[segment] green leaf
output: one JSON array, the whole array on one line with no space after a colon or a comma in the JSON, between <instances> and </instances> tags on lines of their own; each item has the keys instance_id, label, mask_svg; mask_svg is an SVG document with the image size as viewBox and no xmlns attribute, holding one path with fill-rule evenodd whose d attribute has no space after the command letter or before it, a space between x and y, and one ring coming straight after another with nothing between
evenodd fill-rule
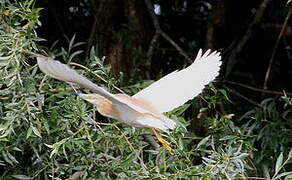
<instances>
[{"instance_id":1,"label":"green leaf","mask_svg":"<svg viewBox=\"0 0 292 180\"><path fill-rule=\"evenodd\" d=\"M79 50L77 51L76 51L70 55L68 62L71 62L74 57L84 52L82 51L84 50Z\"/></svg>"},{"instance_id":2,"label":"green leaf","mask_svg":"<svg viewBox=\"0 0 292 180\"><path fill-rule=\"evenodd\" d=\"M292 178L292 174L290 174L286 176L284 180L291 180Z\"/></svg>"},{"instance_id":3,"label":"green leaf","mask_svg":"<svg viewBox=\"0 0 292 180\"><path fill-rule=\"evenodd\" d=\"M59 147L65 143L69 140L69 138L66 138L62 139L62 140L57 142L52 145L54 148L58 148Z\"/></svg>"},{"instance_id":4,"label":"green leaf","mask_svg":"<svg viewBox=\"0 0 292 180\"><path fill-rule=\"evenodd\" d=\"M52 148L56 148L52 145L51 145L44 143L44 145L48 147L54 149Z\"/></svg>"},{"instance_id":5,"label":"green leaf","mask_svg":"<svg viewBox=\"0 0 292 180\"><path fill-rule=\"evenodd\" d=\"M210 135L204 138L197 144L197 148L198 148L203 145L207 143L206 142L210 139L211 136Z\"/></svg>"},{"instance_id":6,"label":"green leaf","mask_svg":"<svg viewBox=\"0 0 292 180\"><path fill-rule=\"evenodd\" d=\"M275 177L274 179L278 179L282 177L286 176L286 177L292 175L292 172L286 172L282 173ZM285 178L285 179L286 179L287 178Z\"/></svg>"},{"instance_id":7,"label":"green leaf","mask_svg":"<svg viewBox=\"0 0 292 180\"><path fill-rule=\"evenodd\" d=\"M69 43L68 52L70 52L72 50L75 38L76 37L75 34L74 34Z\"/></svg>"},{"instance_id":8,"label":"green leaf","mask_svg":"<svg viewBox=\"0 0 292 180\"><path fill-rule=\"evenodd\" d=\"M17 147L16 147L11 148L15 151L24 152L22 150Z\"/></svg>"},{"instance_id":9,"label":"green leaf","mask_svg":"<svg viewBox=\"0 0 292 180\"><path fill-rule=\"evenodd\" d=\"M4 67L8 65L9 64L9 60L7 59L2 59L4 60L0 60L0 67ZM1 58L1 57L0 56L0 58Z\"/></svg>"},{"instance_id":10,"label":"green leaf","mask_svg":"<svg viewBox=\"0 0 292 180\"><path fill-rule=\"evenodd\" d=\"M191 104L185 104L181 106L177 108L176 108L172 111L174 115L175 114L177 116L181 116L186 110L190 105Z\"/></svg>"},{"instance_id":11,"label":"green leaf","mask_svg":"<svg viewBox=\"0 0 292 180\"><path fill-rule=\"evenodd\" d=\"M24 175L13 175L11 176L17 179L24 180L30 180L31 178L31 177Z\"/></svg>"},{"instance_id":12,"label":"green leaf","mask_svg":"<svg viewBox=\"0 0 292 180\"><path fill-rule=\"evenodd\" d=\"M31 136L32 132L32 128L31 125L27 131L26 138L27 139Z\"/></svg>"},{"instance_id":13,"label":"green leaf","mask_svg":"<svg viewBox=\"0 0 292 180\"><path fill-rule=\"evenodd\" d=\"M2 154L2 158L8 163L13 166L14 164L13 163L8 157L7 152L6 154L3 150Z\"/></svg>"},{"instance_id":14,"label":"green leaf","mask_svg":"<svg viewBox=\"0 0 292 180\"><path fill-rule=\"evenodd\" d=\"M223 136L225 137L218 139L221 141L229 140L233 139L233 140L237 138L237 136L233 135L226 135L228 136Z\"/></svg>"},{"instance_id":15,"label":"green leaf","mask_svg":"<svg viewBox=\"0 0 292 180\"><path fill-rule=\"evenodd\" d=\"M58 148L54 148L52 152L50 154L50 158L52 158L54 154L56 154L57 153L59 149Z\"/></svg>"},{"instance_id":16,"label":"green leaf","mask_svg":"<svg viewBox=\"0 0 292 180\"><path fill-rule=\"evenodd\" d=\"M19 164L19 163L13 155L8 152L4 152L3 150L2 155L2 156L6 162L8 162L10 165Z\"/></svg>"},{"instance_id":17,"label":"green leaf","mask_svg":"<svg viewBox=\"0 0 292 180\"><path fill-rule=\"evenodd\" d=\"M226 99L226 100L230 101L228 97L228 96L227 92L223 89L219 89L219 93L220 91L221 93Z\"/></svg>"},{"instance_id":18,"label":"green leaf","mask_svg":"<svg viewBox=\"0 0 292 180\"><path fill-rule=\"evenodd\" d=\"M178 141L178 148L179 150L183 150L184 149L184 145L182 140L181 137Z\"/></svg>"},{"instance_id":19,"label":"green leaf","mask_svg":"<svg viewBox=\"0 0 292 180\"><path fill-rule=\"evenodd\" d=\"M292 157L292 150L291 148L288 155L288 159L291 159Z\"/></svg>"},{"instance_id":20,"label":"green leaf","mask_svg":"<svg viewBox=\"0 0 292 180\"><path fill-rule=\"evenodd\" d=\"M19 163L16 159L11 153L7 152L7 154L10 160L12 160L15 164L19 164Z\"/></svg>"},{"instance_id":21,"label":"green leaf","mask_svg":"<svg viewBox=\"0 0 292 180\"><path fill-rule=\"evenodd\" d=\"M10 56L6 56L4 57L0 57L0 61L9 59L10 58L12 57Z\"/></svg>"},{"instance_id":22,"label":"green leaf","mask_svg":"<svg viewBox=\"0 0 292 180\"><path fill-rule=\"evenodd\" d=\"M270 179L270 176L269 171L270 173L268 166L267 165L263 165L263 170L264 176L268 179Z\"/></svg>"},{"instance_id":23,"label":"green leaf","mask_svg":"<svg viewBox=\"0 0 292 180\"><path fill-rule=\"evenodd\" d=\"M31 125L32 130L34 133L36 135L41 138L42 137L39 131L36 127L32 126Z\"/></svg>"},{"instance_id":24,"label":"green leaf","mask_svg":"<svg viewBox=\"0 0 292 180\"><path fill-rule=\"evenodd\" d=\"M3 137L2 139L0 136L0 143L1 141L4 142L8 142L9 140L8 139Z\"/></svg>"},{"instance_id":25,"label":"green leaf","mask_svg":"<svg viewBox=\"0 0 292 180\"><path fill-rule=\"evenodd\" d=\"M277 159L276 165L275 168L275 173L278 173L280 171L283 161L283 153L282 151Z\"/></svg>"}]
</instances>

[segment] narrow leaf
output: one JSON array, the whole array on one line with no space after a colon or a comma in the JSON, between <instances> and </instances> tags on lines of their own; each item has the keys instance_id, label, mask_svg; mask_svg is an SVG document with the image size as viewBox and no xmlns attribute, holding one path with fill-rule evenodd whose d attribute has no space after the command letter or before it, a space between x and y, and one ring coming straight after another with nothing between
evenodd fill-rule
<instances>
[{"instance_id":1,"label":"narrow leaf","mask_svg":"<svg viewBox=\"0 0 292 180\"><path fill-rule=\"evenodd\" d=\"M34 133L36 135L41 138L42 137L39 131L36 127L32 126L31 125L32 130Z\"/></svg>"},{"instance_id":2,"label":"narrow leaf","mask_svg":"<svg viewBox=\"0 0 292 180\"><path fill-rule=\"evenodd\" d=\"M71 62L74 57L82 53L83 51L84 50L79 50L77 51L76 51L70 55L68 62Z\"/></svg>"},{"instance_id":3,"label":"narrow leaf","mask_svg":"<svg viewBox=\"0 0 292 180\"><path fill-rule=\"evenodd\" d=\"M56 154L58 152L58 148L57 148L53 149L53 150L50 154L50 158L52 158L54 154Z\"/></svg>"},{"instance_id":4,"label":"narrow leaf","mask_svg":"<svg viewBox=\"0 0 292 180\"><path fill-rule=\"evenodd\" d=\"M13 163L18 164L20 163L16 160L16 159L11 153L7 152L7 155L8 157Z\"/></svg>"},{"instance_id":5,"label":"narrow leaf","mask_svg":"<svg viewBox=\"0 0 292 180\"><path fill-rule=\"evenodd\" d=\"M0 57L0 60L6 60L10 58L10 56L6 56L4 57Z\"/></svg>"},{"instance_id":6,"label":"narrow leaf","mask_svg":"<svg viewBox=\"0 0 292 180\"><path fill-rule=\"evenodd\" d=\"M32 132L32 128L31 125L27 131L26 135L26 139L27 139L31 136Z\"/></svg>"},{"instance_id":7,"label":"narrow leaf","mask_svg":"<svg viewBox=\"0 0 292 180\"><path fill-rule=\"evenodd\" d=\"M75 38L75 34L74 34L69 43L69 48L68 52L70 52L72 50Z\"/></svg>"},{"instance_id":8,"label":"narrow leaf","mask_svg":"<svg viewBox=\"0 0 292 180\"><path fill-rule=\"evenodd\" d=\"M13 175L11 176L17 179L24 180L30 180L31 178L31 177L24 175Z\"/></svg>"},{"instance_id":9,"label":"narrow leaf","mask_svg":"<svg viewBox=\"0 0 292 180\"><path fill-rule=\"evenodd\" d=\"M288 159L291 159L292 157L292 148L289 152L288 157Z\"/></svg>"},{"instance_id":10,"label":"narrow leaf","mask_svg":"<svg viewBox=\"0 0 292 180\"><path fill-rule=\"evenodd\" d=\"M283 152L281 152L281 153L277 159L276 165L275 167L275 171L277 174L280 170L281 166L283 162Z\"/></svg>"},{"instance_id":11,"label":"narrow leaf","mask_svg":"<svg viewBox=\"0 0 292 180\"><path fill-rule=\"evenodd\" d=\"M210 139L210 135L204 138L198 143L197 148L198 148L203 145L207 143L206 142Z\"/></svg>"},{"instance_id":12,"label":"narrow leaf","mask_svg":"<svg viewBox=\"0 0 292 180\"><path fill-rule=\"evenodd\" d=\"M282 173L275 177L274 179L279 179L279 178L287 176L292 175L292 172L285 172L283 173Z\"/></svg>"}]
</instances>

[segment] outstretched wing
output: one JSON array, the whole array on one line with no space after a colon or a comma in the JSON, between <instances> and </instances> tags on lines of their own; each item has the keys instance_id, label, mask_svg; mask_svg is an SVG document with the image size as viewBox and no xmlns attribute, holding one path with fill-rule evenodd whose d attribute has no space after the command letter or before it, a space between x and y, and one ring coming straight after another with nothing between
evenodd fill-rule
<instances>
[{"instance_id":1,"label":"outstretched wing","mask_svg":"<svg viewBox=\"0 0 292 180\"><path fill-rule=\"evenodd\" d=\"M29 53L32 55L37 57L37 59L38 65L42 72L56 79L64 81L70 83L76 84L84 88L90 89L92 91L110 100L116 104L126 106L140 113L148 113L148 111L140 107L130 103L115 95L98 86L89 80L85 77L79 74L68 66L64 64L49 57L48 57L33 53Z\"/></svg>"},{"instance_id":2,"label":"outstretched wing","mask_svg":"<svg viewBox=\"0 0 292 180\"><path fill-rule=\"evenodd\" d=\"M182 105L189 100L192 99L199 94L208 83L213 80L218 76L221 64L221 57L219 52L214 52L210 53L210 49L202 55L202 50L200 49L197 56L195 60L191 65L184 69L179 71L177 70L165 76L159 80L155 82L148 87L142 90L133 96L135 98L140 98L146 101L152 105L160 112L167 112L177 107Z\"/></svg>"},{"instance_id":3,"label":"outstretched wing","mask_svg":"<svg viewBox=\"0 0 292 180\"><path fill-rule=\"evenodd\" d=\"M70 68L66 65L49 57L41 56L43 55L38 55L37 58L38 65L42 72L56 79L64 81L70 83L76 84L84 88L86 88L92 90L92 91L112 100L113 96L113 95L101 87L98 86L83 76L79 74L74 70Z\"/></svg>"},{"instance_id":4,"label":"outstretched wing","mask_svg":"<svg viewBox=\"0 0 292 180\"><path fill-rule=\"evenodd\" d=\"M56 79L71 83L77 84L83 88L87 88L91 90L97 94L77 94L82 98L94 104L99 106L98 111L102 114L108 117L115 118L124 122L131 124L138 124L142 127L148 127L157 128L163 131L168 131L168 129L174 129L176 123L172 120L167 118L162 115L153 113L146 109L142 106L134 103L134 99L125 95L114 95L100 87L95 84L66 65L62 63L51 58L40 55L33 55L37 57L38 65L42 72ZM131 122L131 118L133 119L133 116L137 116L135 120L137 122ZM129 116L129 119L122 119Z\"/></svg>"}]
</instances>

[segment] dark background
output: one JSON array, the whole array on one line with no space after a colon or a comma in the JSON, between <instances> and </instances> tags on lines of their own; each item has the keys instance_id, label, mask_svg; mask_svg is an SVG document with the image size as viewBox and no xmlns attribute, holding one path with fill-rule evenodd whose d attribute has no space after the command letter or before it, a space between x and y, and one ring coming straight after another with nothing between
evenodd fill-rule
<instances>
[{"instance_id":1,"label":"dark background","mask_svg":"<svg viewBox=\"0 0 292 180\"><path fill-rule=\"evenodd\" d=\"M221 74L222 81L230 80L259 88L263 88L266 72L274 49L276 49L269 78L267 82L267 89L291 92L292 69L291 48L291 20L284 29L278 45L276 42L289 9L286 1L258 0L244 0L240 1L222 0L198 1L193 0L187 1L177 0L175 1L152 1L155 5L160 7L160 14L156 14L161 28L164 32L186 52L189 57L194 57L199 48L218 50L222 52L224 65ZM144 1L123 0L93 1L50 1L39 2L38 6L43 7L41 22L43 26L37 30L40 36L48 41L43 44L49 46L59 39L58 45L62 46L66 41L64 36L70 38L76 33L76 40L86 42L84 56L88 55L88 51L93 45L98 46L100 56L106 56L108 61L112 66L112 70L117 76L121 70L129 76L138 72L142 79L150 78L156 80L158 73L166 74L189 63L170 43L160 36L158 39L151 59L146 57L150 42L155 32L155 28ZM258 100L258 94L250 93L247 95ZM151 67L146 66L150 60ZM150 76L146 77L147 72L150 72Z\"/></svg>"}]
</instances>

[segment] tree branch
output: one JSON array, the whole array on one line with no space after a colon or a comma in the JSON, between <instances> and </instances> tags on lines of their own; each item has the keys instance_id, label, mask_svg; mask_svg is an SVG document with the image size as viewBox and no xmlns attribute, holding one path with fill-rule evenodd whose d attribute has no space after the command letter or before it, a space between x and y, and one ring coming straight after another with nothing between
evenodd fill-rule
<instances>
[{"instance_id":1,"label":"tree branch","mask_svg":"<svg viewBox=\"0 0 292 180\"><path fill-rule=\"evenodd\" d=\"M153 10L153 6L150 0L144 0L145 3L151 18L154 26L156 30L160 31L161 30L159 22Z\"/></svg>"},{"instance_id":2,"label":"tree branch","mask_svg":"<svg viewBox=\"0 0 292 180\"><path fill-rule=\"evenodd\" d=\"M271 69L274 59L277 49L278 46L281 38L283 35L284 31L286 27L291 14L292 8L291 6L289 10L289 11L286 17L283 25L281 30L274 47L272 53L271 57L269 61L269 63L265 76L263 87L263 89L267 89L268 88L267 85L268 80L270 76Z\"/></svg>"},{"instance_id":3,"label":"tree branch","mask_svg":"<svg viewBox=\"0 0 292 180\"><path fill-rule=\"evenodd\" d=\"M161 28L157 17L154 12L153 7L153 6L150 0L144 0L145 3L147 7L148 11L153 23L154 27L156 31L152 39L151 43L152 43L150 47L148 51L152 58L153 50L153 48L156 45L158 37L161 36L173 46L179 53L180 54L190 63L192 62L191 58L185 53L181 47L166 34ZM151 58L149 57L147 52L147 58ZM150 48L151 48L152 48L151 51ZM152 54L150 54L151 52ZM149 60L151 59L147 59Z\"/></svg>"},{"instance_id":4,"label":"tree branch","mask_svg":"<svg viewBox=\"0 0 292 180\"><path fill-rule=\"evenodd\" d=\"M262 89L258 88L247 85L244 84L231 81L224 81L224 82L235 85L243 87L254 91L266 93L280 95L284 95L286 94L288 96L292 96L292 93L286 92L284 92L286 93L277 91Z\"/></svg>"},{"instance_id":5,"label":"tree branch","mask_svg":"<svg viewBox=\"0 0 292 180\"><path fill-rule=\"evenodd\" d=\"M97 9L97 13L94 13L94 21L92 26L91 31L87 44L86 50L85 54L86 52L86 57L88 57L93 43L95 34L96 32L97 27L98 23L98 16L97 18L96 14L100 14L99 13L103 7L103 3L104 5L103 1L105 0L100 1L102 2L96 3L95 9L96 7Z\"/></svg>"},{"instance_id":6,"label":"tree branch","mask_svg":"<svg viewBox=\"0 0 292 180\"><path fill-rule=\"evenodd\" d=\"M258 103L254 101L249 98L248 98L245 96L244 96L238 92L232 89L231 89L225 85L222 86L231 93L232 93L237 96L244 99L245 100L252 104L256 106L260 107L262 106Z\"/></svg>"},{"instance_id":7,"label":"tree branch","mask_svg":"<svg viewBox=\"0 0 292 180\"><path fill-rule=\"evenodd\" d=\"M150 78L150 71L149 71L151 68L151 63L152 65L151 60L153 55L153 51L156 46L159 36L159 32L157 31L156 31L150 43L149 48L147 52L147 60L145 65L147 70L146 72L146 76L149 80Z\"/></svg>"},{"instance_id":8,"label":"tree branch","mask_svg":"<svg viewBox=\"0 0 292 180\"><path fill-rule=\"evenodd\" d=\"M234 66L237 62L237 56L242 50L245 45L252 35L253 29L260 21L261 20L268 3L269 3L270 0L263 0L258 9L254 19L252 23L249 26L245 34L231 53L228 59L226 67L225 76L226 77L230 74Z\"/></svg>"}]
</instances>

